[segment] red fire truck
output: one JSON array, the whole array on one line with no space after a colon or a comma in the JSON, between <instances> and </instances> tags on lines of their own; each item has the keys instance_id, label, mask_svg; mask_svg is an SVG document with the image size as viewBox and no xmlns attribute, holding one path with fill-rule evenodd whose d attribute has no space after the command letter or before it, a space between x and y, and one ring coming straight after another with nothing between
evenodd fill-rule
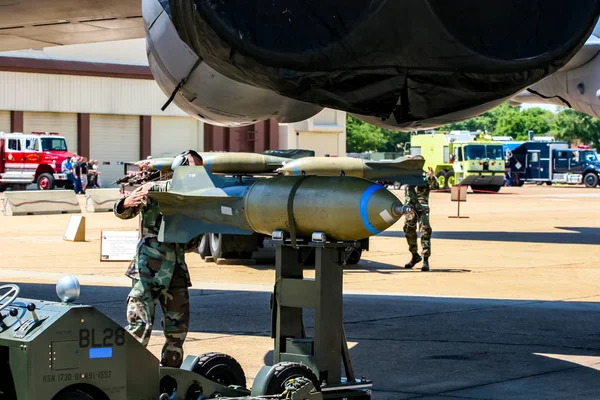
<instances>
[{"instance_id":1,"label":"red fire truck","mask_svg":"<svg viewBox=\"0 0 600 400\"><path fill-rule=\"evenodd\" d=\"M40 190L51 190L57 187L72 187L72 183L68 181L66 175L61 172L61 163L68 157L72 157L73 153L68 152L65 138L56 133L42 132L33 132L29 134L0 132L0 193L10 187L14 190L24 190L28 184L35 183Z\"/></svg>"}]
</instances>

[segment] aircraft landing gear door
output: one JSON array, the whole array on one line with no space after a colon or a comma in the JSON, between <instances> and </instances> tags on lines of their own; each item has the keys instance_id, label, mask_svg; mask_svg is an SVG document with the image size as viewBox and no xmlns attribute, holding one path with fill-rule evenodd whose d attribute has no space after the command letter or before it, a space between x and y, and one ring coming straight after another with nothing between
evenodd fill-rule
<instances>
[{"instance_id":1,"label":"aircraft landing gear door","mask_svg":"<svg viewBox=\"0 0 600 400\"><path fill-rule=\"evenodd\" d=\"M527 167L528 171L527 175L531 177L531 179L542 179L542 173L540 163L540 151L529 151L527 157Z\"/></svg>"}]
</instances>

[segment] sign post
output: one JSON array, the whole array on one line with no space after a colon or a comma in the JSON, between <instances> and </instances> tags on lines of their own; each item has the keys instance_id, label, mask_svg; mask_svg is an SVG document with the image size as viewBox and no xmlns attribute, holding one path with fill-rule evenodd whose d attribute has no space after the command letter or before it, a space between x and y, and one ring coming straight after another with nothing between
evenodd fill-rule
<instances>
[{"instance_id":1,"label":"sign post","mask_svg":"<svg viewBox=\"0 0 600 400\"><path fill-rule=\"evenodd\" d=\"M137 230L135 231L101 231L101 252L100 261L130 261L135 257L140 234Z\"/></svg>"},{"instance_id":2,"label":"sign post","mask_svg":"<svg viewBox=\"0 0 600 400\"><path fill-rule=\"evenodd\" d=\"M455 216L449 216L449 218L470 218L467 216L461 216L460 213L460 203L462 202L466 202L467 188L462 189L462 188L461 184L457 186L453 186L451 189L451 201L455 201L458 202L458 208L457 215Z\"/></svg>"}]
</instances>

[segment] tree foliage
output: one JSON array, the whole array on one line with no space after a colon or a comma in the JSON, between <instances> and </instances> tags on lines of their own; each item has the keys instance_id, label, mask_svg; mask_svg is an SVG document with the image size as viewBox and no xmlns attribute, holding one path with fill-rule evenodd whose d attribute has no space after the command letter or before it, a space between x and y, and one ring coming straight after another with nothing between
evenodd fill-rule
<instances>
[{"instance_id":1,"label":"tree foliage","mask_svg":"<svg viewBox=\"0 0 600 400\"><path fill-rule=\"evenodd\" d=\"M348 114L347 115L347 152L355 152L359 153L372 151L385 152L394 152L398 151L396 144L410 141L410 132L402 132L385 129L366 123Z\"/></svg>"},{"instance_id":2,"label":"tree foliage","mask_svg":"<svg viewBox=\"0 0 600 400\"><path fill-rule=\"evenodd\" d=\"M571 142L578 140L600 150L600 120L570 109L563 110L555 114L549 111L537 107L524 109L505 103L487 112L468 120L453 123L437 128L438 131L464 130L473 132L478 131L486 132L496 136L509 136L517 140L528 140L528 131L532 130L537 135L552 135L558 139ZM388 152L398 151L396 144L410 141L410 133L383 129L366 123L349 115L347 119L347 152L383 151Z\"/></svg>"},{"instance_id":3,"label":"tree foliage","mask_svg":"<svg viewBox=\"0 0 600 400\"><path fill-rule=\"evenodd\" d=\"M559 140L567 141L571 143L576 140L589 144L592 148L600 150L600 120L585 114L580 113L571 109L567 109L557 114L552 122L551 133Z\"/></svg>"}]
</instances>

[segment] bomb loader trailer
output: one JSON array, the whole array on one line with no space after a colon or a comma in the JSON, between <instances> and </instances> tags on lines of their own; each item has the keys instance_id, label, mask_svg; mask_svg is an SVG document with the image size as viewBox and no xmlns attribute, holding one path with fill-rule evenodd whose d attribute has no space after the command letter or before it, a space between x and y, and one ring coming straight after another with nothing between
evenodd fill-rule
<instances>
[{"instance_id":1,"label":"bomb loader trailer","mask_svg":"<svg viewBox=\"0 0 600 400\"><path fill-rule=\"evenodd\" d=\"M322 391L324 399L370 399L371 380L356 379L350 359L342 322L343 269L352 253L361 246L361 241L392 227L407 211L397 197L383 186L361 178L349 176L280 176L269 179L245 178L241 180L209 174L203 167L178 167L167 190L150 190L147 195L157 201L163 218L159 240L172 243L185 243L202 233L241 234L258 233L271 236L276 248L276 282L272 302L273 321L272 332L275 340L274 363L299 362L303 367L293 367L294 372L309 379ZM314 338L307 338L303 325L302 311L307 308L315 309ZM305 268L304 255L312 250L314 254L315 279L303 279L303 272ZM268 377L274 367L264 367L257 376L253 388L258 393L263 392ZM340 370L343 363L345 374Z\"/></svg>"},{"instance_id":2,"label":"bomb loader trailer","mask_svg":"<svg viewBox=\"0 0 600 400\"><path fill-rule=\"evenodd\" d=\"M261 368L251 390L245 389L244 372L235 360L223 354L209 354L198 357L187 356L181 369L159 367L157 359L120 327L92 307L21 300L17 304L18 287L12 287L13 293L4 296L3 309L13 303L14 307L3 319L0 336L3 358L0 363L11 378L2 381L2 392L11 394L13 399L70 400L89 399L189 399L225 397L238 398L267 395L304 400L335 399L370 399L371 380L355 378L342 325L342 301L343 265L359 241L388 228L401 217L403 208L397 198L380 185L359 178L313 176L258 179L241 184L234 180L209 175L203 167L180 167L175 171L170 191L150 191L148 195L158 200L163 216L162 237L169 242L188 241L190 235L197 236L197 229L220 232L252 230L265 234L271 228L274 241L278 242L276 266L278 277L272 303L275 365ZM314 193L325 193L324 187L345 195L347 199L336 205L328 219L311 218L316 211ZM315 249L315 280L304 280L302 274L301 252L307 248ZM313 339L307 338L302 323L303 308L315 308L315 331ZM58 290L60 298L73 301L75 296L66 296ZM275 225L286 227L283 231L274 230ZM320 222L323 226L322 232L315 228ZM338 239L328 241L327 234ZM343 362L346 376L340 372ZM264 216L267 209L273 214Z\"/></svg>"},{"instance_id":3,"label":"bomb loader trailer","mask_svg":"<svg viewBox=\"0 0 600 400\"><path fill-rule=\"evenodd\" d=\"M411 155L422 155L425 159L425 168L432 167L441 189L448 189L455 185L470 186L475 191L485 191L498 192L505 183L505 159L502 144L491 140L491 137L483 137L473 133L456 133L412 134L411 139Z\"/></svg>"},{"instance_id":4,"label":"bomb loader trailer","mask_svg":"<svg viewBox=\"0 0 600 400\"><path fill-rule=\"evenodd\" d=\"M158 359L120 326L93 307L73 304L79 293L78 283L70 276L57 284L57 292L63 303L18 298L20 288L16 285L5 285L0 287L0 380L0 397L4 400L179 400L192 400L218 398L224 400L279 399L322 400L323 396L310 379L307 368L299 363L279 363L262 371L253 388L247 390L244 371L236 360L222 353L208 353L197 357L188 355L180 368L160 367Z\"/></svg>"}]
</instances>

